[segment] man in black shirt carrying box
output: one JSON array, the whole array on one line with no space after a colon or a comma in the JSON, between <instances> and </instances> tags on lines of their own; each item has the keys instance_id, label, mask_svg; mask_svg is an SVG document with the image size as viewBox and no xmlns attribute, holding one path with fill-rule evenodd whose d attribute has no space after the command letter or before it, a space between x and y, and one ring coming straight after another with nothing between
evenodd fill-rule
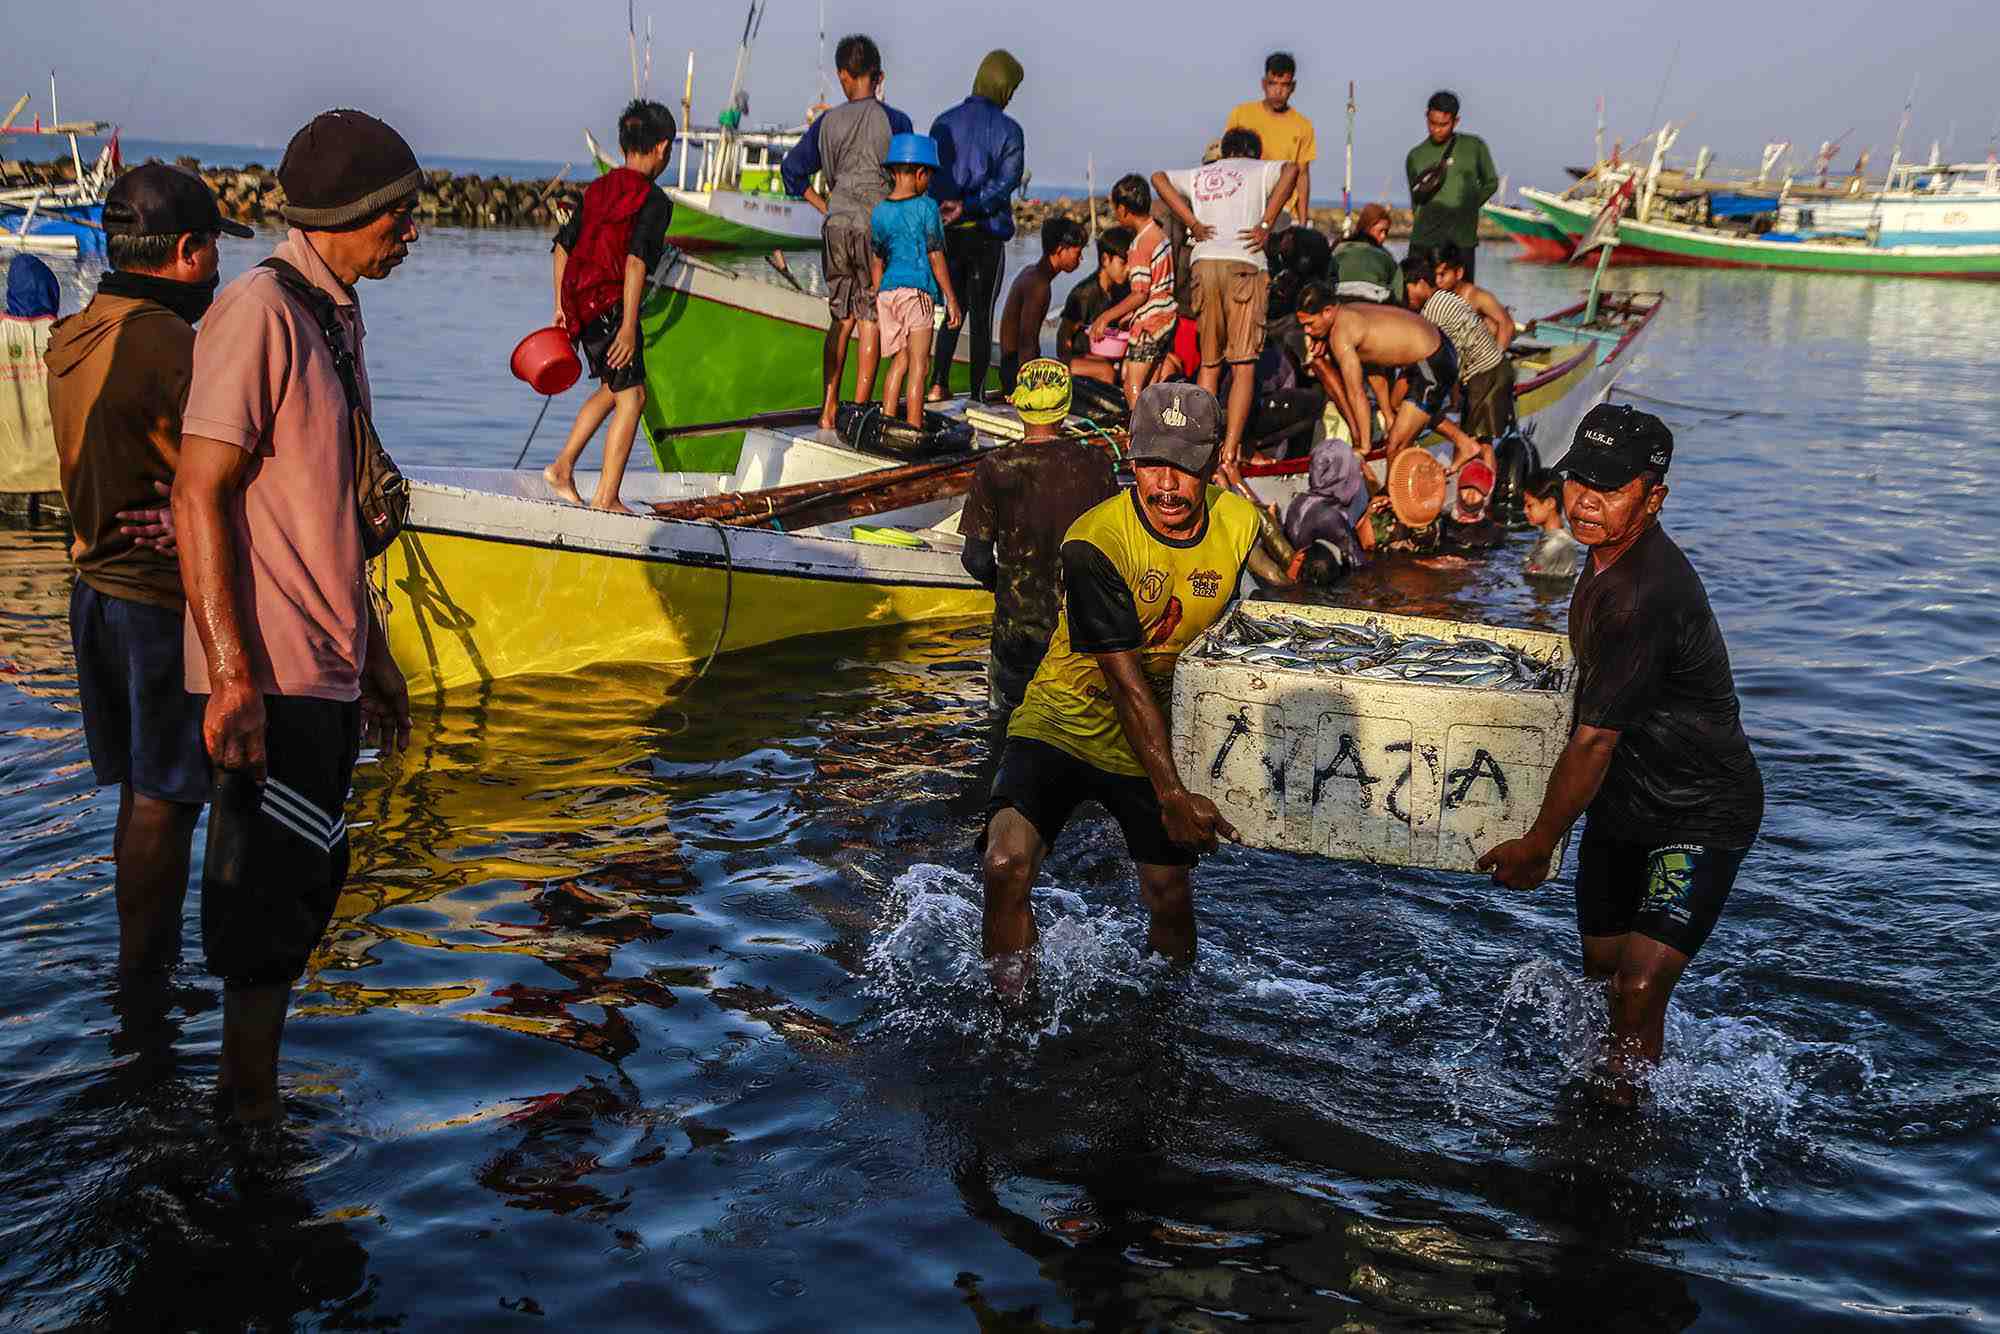
<instances>
[{"instance_id":1,"label":"man in black shirt carrying box","mask_svg":"<svg viewBox=\"0 0 2000 1334\"><path fill-rule=\"evenodd\" d=\"M1608 983L1612 1039L1607 1065L1613 1101L1634 1101L1634 1078L1660 1059L1669 997L1683 970L1711 932L1762 821L1764 797L1761 775L1742 728L1728 653L1699 576L1657 520L1668 491L1663 481L1672 453L1672 435L1657 416L1606 403L1587 413L1561 466L1573 534L1593 550L1573 596L1568 626L1579 669L1574 731L1551 776L1541 811L1527 835L1489 849L1477 863L1503 885L1527 890L1541 883L1557 843L1580 814L1589 817L1577 856L1576 902L1585 971Z\"/></svg>"}]
</instances>

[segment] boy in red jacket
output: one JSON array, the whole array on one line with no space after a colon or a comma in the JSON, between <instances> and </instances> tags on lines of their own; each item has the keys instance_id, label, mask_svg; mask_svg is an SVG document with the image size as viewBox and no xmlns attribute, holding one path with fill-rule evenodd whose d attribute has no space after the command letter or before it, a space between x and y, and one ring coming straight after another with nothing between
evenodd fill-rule
<instances>
[{"instance_id":1,"label":"boy in red jacket","mask_svg":"<svg viewBox=\"0 0 2000 1334\"><path fill-rule=\"evenodd\" d=\"M677 130L671 111L655 101L633 100L619 117L619 139L625 164L602 175L585 190L581 206L558 233L552 248L556 308L552 322L577 341L600 387L585 401L557 458L544 469L544 479L559 498L582 504L573 479L575 464L607 416L613 418L598 484L591 503L594 508L631 513L618 496L647 395L638 321L645 280L663 256L673 203L654 183L668 161Z\"/></svg>"}]
</instances>

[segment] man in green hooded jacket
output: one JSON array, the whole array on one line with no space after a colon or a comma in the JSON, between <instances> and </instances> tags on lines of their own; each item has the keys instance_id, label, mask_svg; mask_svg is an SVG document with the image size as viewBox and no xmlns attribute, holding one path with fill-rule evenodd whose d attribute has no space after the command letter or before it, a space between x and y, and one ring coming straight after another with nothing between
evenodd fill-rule
<instances>
[{"instance_id":1,"label":"man in green hooded jacket","mask_svg":"<svg viewBox=\"0 0 2000 1334\"><path fill-rule=\"evenodd\" d=\"M947 268L954 288L960 294L971 333L971 388L975 398L981 397L992 354L993 312L1004 268L1005 246L1015 233L1011 197L1024 181L1024 140L1021 126L1004 111L1025 75L1021 65L1008 51L995 49L982 60L969 98L938 116L929 130L941 160L930 185L945 226ZM939 331L934 359L933 400L947 393L959 331L948 326Z\"/></svg>"}]
</instances>

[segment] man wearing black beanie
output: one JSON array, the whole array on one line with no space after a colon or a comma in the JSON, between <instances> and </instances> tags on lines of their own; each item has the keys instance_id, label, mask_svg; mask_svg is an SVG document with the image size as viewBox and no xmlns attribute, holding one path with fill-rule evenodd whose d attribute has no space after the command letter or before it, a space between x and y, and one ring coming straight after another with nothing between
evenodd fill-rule
<instances>
[{"instance_id":1,"label":"man wearing black beanie","mask_svg":"<svg viewBox=\"0 0 2000 1334\"><path fill-rule=\"evenodd\" d=\"M386 278L409 253L421 172L411 148L393 128L357 110L322 113L293 137L278 172L291 232L270 258L220 291L197 336L174 505L188 605L187 688L205 699L202 739L217 772L203 878L202 923L207 967L225 982L224 1032L218 1081L224 1109L246 1124L278 1120L277 1058L290 991L331 919L348 867L345 797L361 744L400 750L410 731L406 689L367 595L355 465L357 418L370 404L357 281Z\"/></svg>"}]
</instances>

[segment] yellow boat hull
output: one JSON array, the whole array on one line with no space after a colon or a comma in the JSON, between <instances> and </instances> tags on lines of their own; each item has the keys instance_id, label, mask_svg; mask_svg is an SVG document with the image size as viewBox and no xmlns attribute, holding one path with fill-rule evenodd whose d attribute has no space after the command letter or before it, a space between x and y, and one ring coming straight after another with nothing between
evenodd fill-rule
<instances>
[{"instance_id":1,"label":"yellow boat hull","mask_svg":"<svg viewBox=\"0 0 2000 1334\"><path fill-rule=\"evenodd\" d=\"M387 633L392 652L415 695L525 674L566 674L597 663L616 661L697 666L714 653L738 651L795 637L922 621L991 616L992 596L978 588L790 575L497 540L479 535L416 531L405 533L377 565L376 578L388 597Z\"/></svg>"}]
</instances>

